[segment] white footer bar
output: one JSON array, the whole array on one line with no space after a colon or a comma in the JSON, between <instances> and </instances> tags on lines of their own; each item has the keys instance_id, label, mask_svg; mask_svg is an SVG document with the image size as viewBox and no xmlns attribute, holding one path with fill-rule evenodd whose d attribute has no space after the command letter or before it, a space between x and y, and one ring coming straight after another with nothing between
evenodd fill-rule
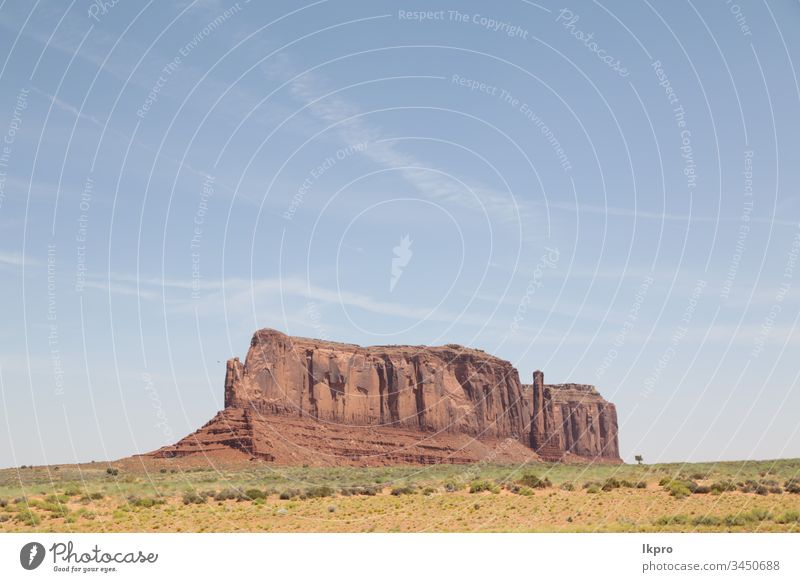
<instances>
[{"instance_id":1,"label":"white footer bar","mask_svg":"<svg viewBox=\"0 0 800 582\"><path fill-rule=\"evenodd\" d=\"M765 581L800 580L800 534L373 534L0 534L0 580L94 579L113 580L161 580L179 576L185 580L228 579L259 574L259 580L323 580L327 582L376 582L446 580L471 581L552 579L557 580L708 580Z\"/></svg>"}]
</instances>

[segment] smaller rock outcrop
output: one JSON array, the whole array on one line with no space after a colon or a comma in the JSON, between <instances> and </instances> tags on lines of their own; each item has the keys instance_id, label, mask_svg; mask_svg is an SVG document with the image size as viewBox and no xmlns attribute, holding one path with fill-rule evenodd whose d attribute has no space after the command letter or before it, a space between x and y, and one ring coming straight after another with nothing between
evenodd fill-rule
<instances>
[{"instance_id":1,"label":"smaller rock outcrop","mask_svg":"<svg viewBox=\"0 0 800 582\"><path fill-rule=\"evenodd\" d=\"M544 384L544 376L540 370L533 373L533 384L523 386L532 393L533 411L531 434L531 446L542 459L550 461L568 460L571 456L600 459L619 459L617 408L601 396L594 386L586 384Z\"/></svg>"}]
</instances>

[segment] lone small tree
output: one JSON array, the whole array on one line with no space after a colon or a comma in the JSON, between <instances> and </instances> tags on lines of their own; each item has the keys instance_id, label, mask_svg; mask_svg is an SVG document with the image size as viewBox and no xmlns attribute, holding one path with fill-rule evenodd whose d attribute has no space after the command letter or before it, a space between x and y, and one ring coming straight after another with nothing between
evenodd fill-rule
<instances>
[{"instance_id":1,"label":"lone small tree","mask_svg":"<svg viewBox=\"0 0 800 582\"><path fill-rule=\"evenodd\" d=\"M643 456L641 455L635 455L635 460L640 466L643 462Z\"/></svg>"}]
</instances>

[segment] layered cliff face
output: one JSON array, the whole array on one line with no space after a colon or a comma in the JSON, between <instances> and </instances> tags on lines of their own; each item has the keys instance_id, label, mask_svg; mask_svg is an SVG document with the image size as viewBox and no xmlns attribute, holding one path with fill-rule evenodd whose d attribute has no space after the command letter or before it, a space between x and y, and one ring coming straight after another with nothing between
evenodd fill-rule
<instances>
[{"instance_id":1,"label":"layered cliff face","mask_svg":"<svg viewBox=\"0 0 800 582\"><path fill-rule=\"evenodd\" d=\"M311 462L315 464L415 462L419 463L492 461L569 460L590 459L618 463L616 410L591 387L579 385L544 386L541 372L535 373L533 386L522 386L517 370L508 362L477 350L455 345L436 347L410 346L380 346L366 347L290 336L267 328L255 333L244 364L237 358L228 361L225 382L225 409L204 427L175 445L155 451L154 456L171 457L232 449L258 459L282 463Z\"/></svg>"},{"instance_id":2,"label":"layered cliff face","mask_svg":"<svg viewBox=\"0 0 800 582\"><path fill-rule=\"evenodd\" d=\"M398 426L426 431L447 431L479 435L522 438L527 434L529 419L518 374L510 363L479 351L455 345L440 347L388 346L365 347L288 336L273 330L261 330L255 334L244 365L235 359L227 364L225 407L250 407L264 413L289 414L356 426L375 425Z\"/></svg>"}]
</instances>

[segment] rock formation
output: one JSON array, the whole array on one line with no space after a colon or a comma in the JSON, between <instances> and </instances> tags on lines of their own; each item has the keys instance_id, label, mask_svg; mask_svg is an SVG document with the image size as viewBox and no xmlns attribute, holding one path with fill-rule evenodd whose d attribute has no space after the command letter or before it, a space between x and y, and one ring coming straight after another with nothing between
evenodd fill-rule
<instances>
[{"instance_id":1,"label":"rock formation","mask_svg":"<svg viewBox=\"0 0 800 582\"><path fill-rule=\"evenodd\" d=\"M578 384L560 384L550 385L544 384L542 371L536 371L533 375L533 384L524 386L532 392L533 412L532 425L530 434L532 447L542 459L556 461L570 455L587 458L619 458L617 414L615 406L604 399L592 385Z\"/></svg>"},{"instance_id":2,"label":"rock formation","mask_svg":"<svg viewBox=\"0 0 800 582\"><path fill-rule=\"evenodd\" d=\"M545 385L541 371L534 373L533 385L522 385L517 370L508 362L480 351L453 344L439 347L409 346L361 346L289 336L270 328L255 332L244 364L236 357L227 362L225 385L225 409L196 433L149 455L162 458L233 452L252 458L284 464L324 464L461 463L481 461L584 460L619 462L616 409L599 395L594 387L574 384Z\"/></svg>"}]
</instances>

